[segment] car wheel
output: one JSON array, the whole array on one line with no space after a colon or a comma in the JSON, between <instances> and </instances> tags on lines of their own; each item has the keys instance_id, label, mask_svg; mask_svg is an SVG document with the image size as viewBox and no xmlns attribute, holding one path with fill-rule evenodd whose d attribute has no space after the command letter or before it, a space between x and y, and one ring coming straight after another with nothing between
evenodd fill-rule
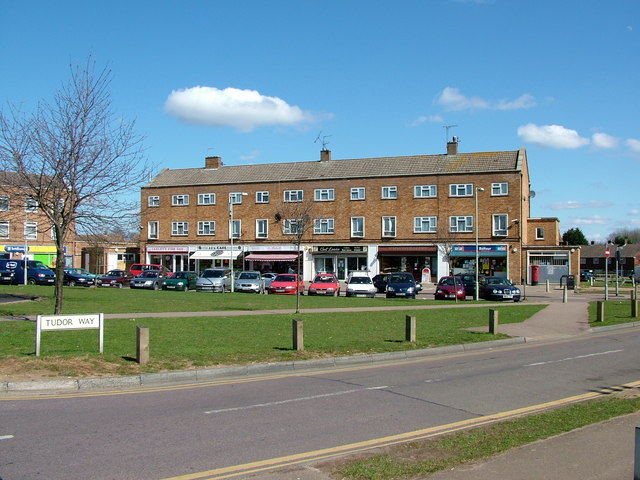
<instances>
[{"instance_id":1,"label":"car wheel","mask_svg":"<svg viewBox=\"0 0 640 480\"><path fill-rule=\"evenodd\" d=\"M123 283L118 283L118 288L123 288L124 287Z\"/></svg>"},{"instance_id":2,"label":"car wheel","mask_svg":"<svg viewBox=\"0 0 640 480\"><path fill-rule=\"evenodd\" d=\"M76 286L76 284L73 280L68 282L68 286L72 287Z\"/></svg>"},{"instance_id":3,"label":"car wheel","mask_svg":"<svg viewBox=\"0 0 640 480\"><path fill-rule=\"evenodd\" d=\"M153 290L157 290L159 289L159 285L157 283L153 285Z\"/></svg>"},{"instance_id":4,"label":"car wheel","mask_svg":"<svg viewBox=\"0 0 640 480\"><path fill-rule=\"evenodd\" d=\"M36 281L33 279L28 279L27 282L28 285L36 285Z\"/></svg>"},{"instance_id":5,"label":"car wheel","mask_svg":"<svg viewBox=\"0 0 640 480\"><path fill-rule=\"evenodd\" d=\"M339 296L339 291L335 291L333 295L335 297Z\"/></svg>"},{"instance_id":6,"label":"car wheel","mask_svg":"<svg viewBox=\"0 0 640 480\"><path fill-rule=\"evenodd\" d=\"M184 292L188 292L189 290L189 288L186 284L183 289Z\"/></svg>"}]
</instances>

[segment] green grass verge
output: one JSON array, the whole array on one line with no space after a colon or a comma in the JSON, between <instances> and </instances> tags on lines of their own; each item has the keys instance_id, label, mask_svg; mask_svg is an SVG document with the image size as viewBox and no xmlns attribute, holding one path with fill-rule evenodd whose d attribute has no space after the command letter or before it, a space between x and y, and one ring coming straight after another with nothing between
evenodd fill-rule
<instances>
[{"instance_id":1,"label":"green grass verge","mask_svg":"<svg viewBox=\"0 0 640 480\"><path fill-rule=\"evenodd\" d=\"M590 302L588 308L589 323L591 327L607 326L616 325L633 322L640 322L640 317L631 317L631 303L629 299L624 300L609 300L604 302L604 321L600 322L597 321L597 302Z\"/></svg>"},{"instance_id":2,"label":"green grass verge","mask_svg":"<svg viewBox=\"0 0 640 480\"><path fill-rule=\"evenodd\" d=\"M640 410L640 397L630 398L611 397L571 405L554 410L472 429L434 439L410 443L389 449L386 453L356 460L343 462L341 468L331 472L338 478L357 480L378 480L411 479L454 467L466 463L483 459L520 446L618 416L633 413Z\"/></svg>"}]
</instances>

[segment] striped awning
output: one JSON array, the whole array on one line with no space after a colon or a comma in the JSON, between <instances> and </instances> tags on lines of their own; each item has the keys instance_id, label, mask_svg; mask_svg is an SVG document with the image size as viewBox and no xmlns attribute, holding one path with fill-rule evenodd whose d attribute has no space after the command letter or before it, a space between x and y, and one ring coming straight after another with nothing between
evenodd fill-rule
<instances>
[{"instance_id":1,"label":"striped awning","mask_svg":"<svg viewBox=\"0 0 640 480\"><path fill-rule=\"evenodd\" d=\"M291 261L295 260L299 257L297 254L279 254L257 253L253 253L246 256L245 260L253 261L268 262Z\"/></svg>"}]
</instances>

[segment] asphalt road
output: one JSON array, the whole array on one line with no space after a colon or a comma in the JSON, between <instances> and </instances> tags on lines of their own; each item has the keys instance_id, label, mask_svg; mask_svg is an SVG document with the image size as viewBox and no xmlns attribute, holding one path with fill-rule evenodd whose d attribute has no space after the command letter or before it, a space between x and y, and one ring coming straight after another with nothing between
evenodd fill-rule
<instances>
[{"instance_id":1,"label":"asphalt road","mask_svg":"<svg viewBox=\"0 0 640 480\"><path fill-rule=\"evenodd\" d=\"M368 446L382 445L395 435L410 439L413 432L456 422L473 422L486 416L640 380L638 357L640 330L628 329L545 343L536 343L476 352L418 359L408 362L263 378L219 381L208 385L170 387L149 391L65 395L42 398L5 397L0 400L0 476L1 480L65 479L119 479L154 480L172 478L223 478L224 468L281 457L280 466L294 460L315 460L321 449L331 449L329 453L353 451L336 447L363 442ZM238 467L239 472L248 472L250 468Z\"/></svg>"}]
</instances>

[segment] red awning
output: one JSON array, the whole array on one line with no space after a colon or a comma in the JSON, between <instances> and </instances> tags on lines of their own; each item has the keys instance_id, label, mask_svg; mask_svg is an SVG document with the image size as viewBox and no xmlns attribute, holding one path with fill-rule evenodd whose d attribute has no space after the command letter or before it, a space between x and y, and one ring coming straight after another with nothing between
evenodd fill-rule
<instances>
[{"instance_id":1,"label":"red awning","mask_svg":"<svg viewBox=\"0 0 640 480\"><path fill-rule=\"evenodd\" d=\"M403 254L412 255L419 254L429 254L437 252L437 247L433 246L378 246L378 254L397 254L395 255Z\"/></svg>"},{"instance_id":2,"label":"red awning","mask_svg":"<svg viewBox=\"0 0 640 480\"><path fill-rule=\"evenodd\" d=\"M293 261L297 259L299 255L293 254L277 254L257 253L253 253L255 254L250 254L245 257L245 260L253 261L266 262Z\"/></svg>"}]
</instances>

